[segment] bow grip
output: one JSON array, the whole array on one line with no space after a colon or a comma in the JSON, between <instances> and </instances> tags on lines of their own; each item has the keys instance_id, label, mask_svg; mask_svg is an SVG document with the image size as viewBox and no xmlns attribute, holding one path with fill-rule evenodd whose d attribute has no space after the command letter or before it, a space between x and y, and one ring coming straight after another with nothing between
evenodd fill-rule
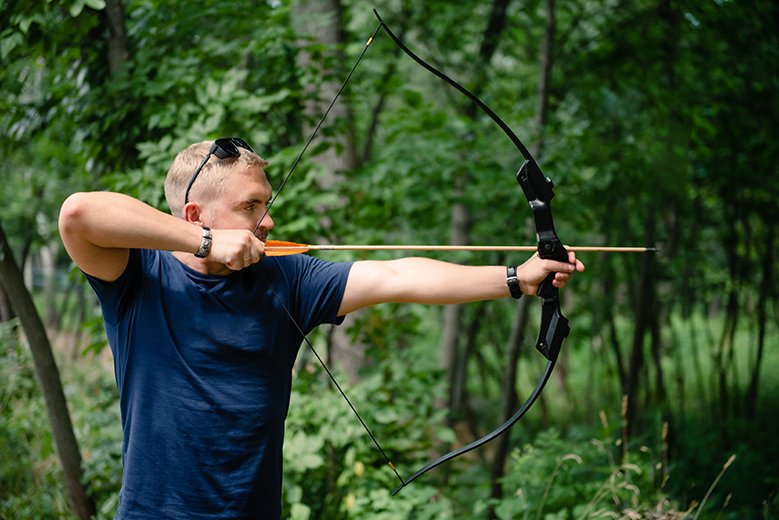
<instances>
[{"instance_id":1,"label":"bow grip","mask_svg":"<svg viewBox=\"0 0 779 520\"><path fill-rule=\"evenodd\" d=\"M563 340L569 335L570 328L568 319L561 314L559 295L559 289L551 285L556 273L550 273L539 286L537 295L543 299L540 330L536 342L536 349L548 360L556 359L561 348Z\"/></svg>"},{"instance_id":2,"label":"bow grip","mask_svg":"<svg viewBox=\"0 0 779 520\"><path fill-rule=\"evenodd\" d=\"M517 179L529 203L535 222L539 257L567 262L568 258L567 252L557 236L554 226L551 211L551 201L554 196L554 184L548 177L544 176L536 162L528 158L517 172ZM536 349L548 360L557 359L563 340L568 336L570 329L567 318L561 314L559 295L559 291L552 283L556 273L550 273L539 286L537 294L543 301L540 331L536 341Z\"/></svg>"}]
</instances>

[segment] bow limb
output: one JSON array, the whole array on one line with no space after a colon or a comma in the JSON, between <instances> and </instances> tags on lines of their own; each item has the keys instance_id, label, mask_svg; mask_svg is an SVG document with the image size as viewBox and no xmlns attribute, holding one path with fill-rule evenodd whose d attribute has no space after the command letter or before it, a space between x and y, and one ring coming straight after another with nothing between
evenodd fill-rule
<instances>
[{"instance_id":1,"label":"bow limb","mask_svg":"<svg viewBox=\"0 0 779 520\"><path fill-rule=\"evenodd\" d=\"M397 46L421 66L466 96L493 120L503 131L525 160L516 177L528 201L534 220L537 237L537 252L541 258L568 261L567 252L558 238L554 227L550 203L554 195L552 181L544 176L527 148L506 123L486 104L467 89L416 55L392 32L375 9L375 14L384 30ZM547 364L532 393L512 417L486 435L427 463L393 491L393 496L414 480L441 464L482 446L508 431L530 409L542 392L556 363L563 341L569 332L568 320L562 314L560 307L559 289L553 285L555 273L550 273L538 288L538 295L543 301L541 325L535 346L547 360Z\"/></svg>"},{"instance_id":2,"label":"bow limb","mask_svg":"<svg viewBox=\"0 0 779 520\"><path fill-rule=\"evenodd\" d=\"M467 97L487 114L505 133L526 160L532 160L532 155L519 138L513 131L489 106L463 86L425 61L408 48L391 30L384 21L375 8L373 11L385 33L392 39L395 44L417 63L430 72L444 81Z\"/></svg>"},{"instance_id":3,"label":"bow limb","mask_svg":"<svg viewBox=\"0 0 779 520\"><path fill-rule=\"evenodd\" d=\"M392 495L396 495L407 485L429 471L444 463L482 446L502 435L524 416L540 395L554 368L557 358L556 356L548 360L545 368L532 393L525 401L517 412L508 420L484 436L429 462L410 476L406 480L402 485L393 490Z\"/></svg>"}]
</instances>

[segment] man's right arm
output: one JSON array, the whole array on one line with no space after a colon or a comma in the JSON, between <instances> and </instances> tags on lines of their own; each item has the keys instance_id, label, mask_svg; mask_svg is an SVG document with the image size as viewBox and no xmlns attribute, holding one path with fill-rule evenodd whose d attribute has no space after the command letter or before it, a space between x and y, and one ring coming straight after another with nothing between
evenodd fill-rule
<instances>
[{"instance_id":1,"label":"man's right arm","mask_svg":"<svg viewBox=\"0 0 779 520\"><path fill-rule=\"evenodd\" d=\"M67 252L82 271L104 281L115 281L124 271L127 265L130 249L139 248L195 252L200 244L202 232L199 226L158 210L136 199L122 194L107 192L74 193L66 199L61 208L59 219L59 230Z\"/></svg>"}]
</instances>

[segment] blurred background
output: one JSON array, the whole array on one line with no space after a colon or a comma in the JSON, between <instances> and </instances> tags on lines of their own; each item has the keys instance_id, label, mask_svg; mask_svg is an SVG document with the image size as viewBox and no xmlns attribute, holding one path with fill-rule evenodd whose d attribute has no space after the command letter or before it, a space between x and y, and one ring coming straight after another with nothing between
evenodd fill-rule
<instances>
[{"instance_id":1,"label":"blurred background","mask_svg":"<svg viewBox=\"0 0 779 520\"><path fill-rule=\"evenodd\" d=\"M0 432L0 518L113 518L121 479L121 428L111 359L95 297L62 248L56 225L59 207L69 193L86 190L118 190L167 211L161 183L175 154L194 141L240 135L271 163L267 171L276 190L377 24L373 6L411 49L480 96L521 137L557 188L553 208L558 236L569 245L656 245L658 255L579 254L588 267L561 294L572 328L552 378L538 403L507 435L426 475L392 498L397 480L305 345L298 360L285 446L284 515L292 519L508 518L779 518L779 425L777 258L779 183L779 3L765 0L497 0L466 2L391 0L301 0L168 2L149 0L71 0L36 2L0 0ZM412 61L380 30L317 138L273 207L274 238L308 243L535 244L531 213L514 177L523 160L501 130L467 99ZM384 305L358 313L337 329L319 329L310 337L404 477L430 459L486 433L512 415L534 386L546 361L533 349L541 302L525 298L459 306ZM428 256L467 264L517 264L528 255L461 252ZM397 257L400 253L319 253L335 260Z\"/></svg>"}]
</instances>

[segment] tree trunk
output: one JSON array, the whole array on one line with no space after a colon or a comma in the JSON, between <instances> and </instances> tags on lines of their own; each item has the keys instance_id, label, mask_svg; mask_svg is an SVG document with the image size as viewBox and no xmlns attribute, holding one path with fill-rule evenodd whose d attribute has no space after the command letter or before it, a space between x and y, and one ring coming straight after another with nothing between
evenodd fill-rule
<instances>
[{"instance_id":1,"label":"tree trunk","mask_svg":"<svg viewBox=\"0 0 779 520\"><path fill-rule=\"evenodd\" d=\"M662 344L660 326L658 315L658 309L656 309L654 298L653 297L650 307L650 332L651 340L650 342L651 354L654 365L655 382L655 393L657 402L661 404L665 408L667 401L667 395L661 357L662 352Z\"/></svg>"},{"instance_id":2,"label":"tree trunk","mask_svg":"<svg viewBox=\"0 0 779 520\"><path fill-rule=\"evenodd\" d=\"M732 200L732 194L726 193L723 198L726 202L727 225L724 240L724 248L728 261L730 284L727 297L723 327L714 355L714 366L717 378L716 395L718 395L716 415L720 420L724 420L728 417L730 396L727 378L727 361L737 325L740 309L738 290L740 267L738 233L736 229L736 223L740 212L737 202Z\"/></svg>"},{"instance_id":3,"label":"tree trunk","mask_svg":"<svg viewBox=\"0 0 779 520\"><path fill-rule=\"evenodd\" d=\"M130 55L128 38L126 30L125 19L122 5L120 0L107 0L106 5L104 10L100 11L100 15L104 24L108 31L108 56L109 68L111 75L115 77L124 63L128 60Z\"/></svg>"},{"instance_id":4,"label":"tree trunk","mask_svg":"<svg viewBox=\"0 0 779 520\"><path fill-rule=\"evenodd\" d=\"M758 328L758 340L756 356L752 370L748 388L745 394L745 409L747 418L751 419L755 418L757 407L759 379L764 355L768 301L770 297L770 289L773 285L773 264L776 257L774 250L776 231L775 221L769 220L765 223L769 226L762 258L762 279L760 285L757 313L756 317Z\"/></svg>"},{"instance_id":5,"label":"tree trunk","mask_svg":"<svg viewBox=\"0 0 779 520\"><path fill-rule=\"evenodd\" d=\"M481 326L484 322L484 301L474 305L472 310L470 322L467 327L467 331L465 345L463 349L462 356L457 356L457 361L453 369L453 374L450 380L450 411L452 416L461 416L467 399L467 378L469 359L476 350L479 333ZM477 425L474 424L470 426L475 434L478 430Z\"/></svg>"},{"instance_id":6,"label":"tree trunk","mask_svg":"<svg viewBox=\"0 0 779 520\"><path fill-rule=\"evenodd\" d=\"M622 348L620 343L615 320L613 302L609 300L607 303L606 312L606 316L609 332L609 342L615 358L615 364L617 371L622 392L625 393L627 386L627 380L628 376L622 354Z\"/></svg>"},{"instance_id":7,"label":"tree trunk","mask_svg":"<svg viewBox=\"0 0 779 520\"><path fill-rule=\"evenodd\" d=\"M516 383L519 364L519 358L528 320L528 306L529 298L524 297L517 302L514 323L509 340L509 350L506 362L506 368L503 380L503 387L502 396L503 402L499 423L505 422L518 410L519 399L516 389ZM501 479L505 472L505 465L510 453L510 434L508 432L497 439L497 444L491 464L491 499L502 499L503 491ZM489 518L497 518L494 507L490 507L488 512Z\"/></svg>"},{"instance_id":8,"label":"tree trunk","mask_svg":"<svg viewBox=\"0 0 779 520\"><path fill-rule=\"evenodd\" d=\"M635 422L638 411L637 400L640 376L644 363L644 338L649 327L649 315L651 311L652 291L652 274L653 256L644 254L641 261L641 269L638 290L636 297L635 325L633 337L631 356L629 362L626 393L625 428L625 435L628 436L635 431ZM654 229L654 213L650 211L645 222L645 243L653 243Z\"/></svg>"},{"instance_id":9,"label":"tree trunk","mask_svg":"<svg viewBox=\"0 0 779 520\"><path fill-rule=\"evenodd\" d=\"M544 131L547 121L549 93L549 88L551 80L551 73L554 60L554 41L556 29L555 5L554 0L545 0L545 15L546 15L544 35L542 41L542 45L540 61L540 73L537 91L536 108L536 129L538 133L538 139L535 151L537 161L543 153L544 145Z\"/></svg>"},{"instance_id":10,"label":"tree trunk","mask_svg":"<svg viewBox=\"0 0 779 520\"><path fill-rule=\"evenodd\" d=\"M344 57L342 50L346 39L342 17L342 6L338 0L301 0L294 3L296 7L293 11L293 22L297 33L313 38L314 44L328 50L336 65L334 69L328 69L323 65L322 76L330 79L323 81L317 90L313 85L303 89L306 100L304 111L307 121L318 121L337 92L343 79ZM320 185L326 189L330 189L343 180L341 176L342 172L354 169L356 162L353 116L350 104L346 100L348 96L343 94L333 107L328 118L330 125L339 120L346 120L347 133L339 133L332 137L333 145L317 156L317 163L322 166L324 174L318 178ZM298 60L298 66L304 69L311 66L312 56L307 50L308 42L302 40ZM314 129L314 125L308 124L303 127L304 136L308 136ZM338 153L338 149L342 149L343 153Z\"/></svg>"},{"instance_id":11,"label":"tree trunk","mask_svg":"<svg viewBox=\"0 0 779 520\"><path fill-rule=\"evenodd\" d=\"M57 304L57 291L54 247L50 245L44 245L39 251L40 266L43 277L44 315L45 325L49 331L58 326L59 320L59 308Z\"/></svg>"},{"instance_id":12,"label":"tree trunk","mask_svg":"<svg viewBox=\"0 0 779 520\"><path fill-rule=\"evenodd\" d=\"M459 340L463 311L463 305L447 305L444 309L441 344L440 348L439 361L441 367L448 376L448 405L450 412L458 409L456 386L455 382L458 362L460 347ZM449 244L454 245L467 245L470 241L470 213L464 204L459 203L454 205L451 212L449 235ZM459 185L464 179L459 176L455 189L458 193L462 192L463 187Z\"/></svg>"},{"instance_id":13,"label":"tree trunk","mask_svg":"<svg viewBox=\"0 0 779 520\"><path fill-rule=\"evenodd\" d=\"M41 387L58 454L62 465L66 488L72 510L79 518L88 519L95 513L95 507L81 481L81 457L69 414L58 371L46 332L31 296L24 284L22 274L14 258L1 224L0 225L0 281L8 295L19 317L32 353L35 370Z\"/></svg>"},{"instance_id":14,"label":"tree trunk","mask_svg":"<svg viewBox=\"0 0 779 520\"><path fill-rule=\"evenodd\" d=\"M6 322L12 320L16 316L9 297L2 284L0 284L0 322Z\"/></svg>"},{"instance_id":15,"label":"tree trunk","mask_svg":"<svg viewBox=\"0 0 779 520\"><path fill-rule=\"evenodd\" d=\"M486 83L486 67L490 62L497 46L497 41L505 26L506 20L506 12L508 0L494 0L487 25L484 32L479 52L478 66L476 72L476 79L471 90L476 96L480 95ZM440 364L449 376L451 386L452 368L456 366L459 348L460 322L462 310L460 305L448 305L445 310L443 322L443 332L440 347ZM466 245L470 243L470 212L465 204L457 203L452 206L449 233L449 244L454 245ZM454 180L453 195L455 199L460 199L464 195L464 191L469 184L470 178L469 172L461 170ZM470 120L475 119L479 109L474 103L468 103L463 112ZM450 408L452 405L451 400L454 396L449 388Z\"/></svg>"},{"instance_id":16,"label":"tree trunk","mask_svg":"<svg viewBox=\"0 0 779 520\"><path fill-rule=\"evenodd\" d=\"M357 160L356 167L359 167L372 158L374 140L379 125L380 117L383 112L390 90L391 81L397 69L398 61L401 51L400 46L394 45L393 52L394 59L392 59L382 75L379 85L378 99L373 108L361 151ZM411 6L409 0L404 0L402 4L402 13L399 17L399 24L397 30L397 35L401 41L405 40L406 27L411 13Z\"/></svg>"},{"instance_id":17,"label":"tree trunk","mask_svg":"<svg viewBox=\"0 0 779 520\"><path fill-rule=\"evenodd\" d=\"M319 121L337 92L344 76L344 56L342 50L346 42L346 37L343 22L343 9L339 0L299 0L294 3L292 22L297 34L312 38L315 45L328 50L321 74L326 79L317 87L311 85L303 89L305 99L304 112L306 121ZM339 132L330 137L331 145L317 156L317 163L323 174L317 176L319 185L325 190L331 190L344 180L343 173L353 170L357 163L353 118L348 96L343 93L327 117L330 125L339 120L345 121L346 132ZM358 318L360 313L353 313L347 316L343 324L328 333L327 356L344 369L350 381L356 381L364 361L364 345L352 341L347 332ZM304 70L312 66L312 57L308 50L309 41L301 39L297 65ZM324 208L318 208L322 216L320 239L324 238L332 224L325 215ZM303 135L307 138L315 128L307 122L303 127ZM336 64L328 69L328 63Z\"/></svg>"},{"instance_id":18,"label":"tree trunk","mask_svg":"<svg viewBox=\"0 0 779 520\"><path fill-rule=\"evenodd\" d=\"M706 375L702 363L702 359L707 355L702 352L701 344L694 320L691 319L688 323L688 328L690 347L690 353L692 357L693 373L694 373L697 387L697 392L700 397L705 409L710 411L714 408L710 401L714 398L715 393L712 387L708 384L710 380ZM714 345L714 340L706 337L705 344ZM711 418L717 415L712 413ZM703 313L704 320L706 315Z\"/></svg>"},{"instance_id":19,"label":"tree trunk","mask_svg":"<svg viewBox=\"0 0 779 520\"><path fill-rule=\"evenodd\" d=\"M717 417L721 420L726 420L729 415L730 391L728 381L728 361L733 345L732 343L738 323L739 307L737 291L734 286L729 290L724 326L717 347L714 357L714 361L717 379L718 407L718 412Z\"/></svg>"}]
</instances>

